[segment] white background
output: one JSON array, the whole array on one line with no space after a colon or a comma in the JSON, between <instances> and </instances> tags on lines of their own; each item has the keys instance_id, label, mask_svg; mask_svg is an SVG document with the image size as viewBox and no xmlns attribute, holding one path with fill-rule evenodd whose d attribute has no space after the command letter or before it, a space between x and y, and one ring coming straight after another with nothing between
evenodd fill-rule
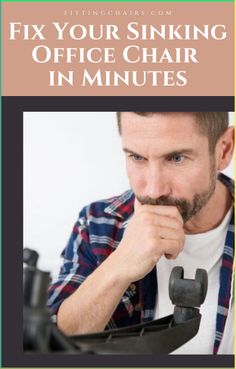
<instances>
[{"instance_id":1,"label":"white background","mask_svg":"<svg viewBox=\"0 0 236 369\"><path fill-rule=\"evenodd\" d=\"M67 242L73 226L82 207L93 201L117 195L128 189L129 186L125 171L125 163L118 132L115 113L71 112L26 112L24 118L24 247L30 247L40 252L39 267L45 270L51 270L53 277L57 274L60 263L60 254ZM233 178L233 162L230 167L224 172ZM234 116L230 112L230 120L232 125Z\"/></svg>"}]
</instances>

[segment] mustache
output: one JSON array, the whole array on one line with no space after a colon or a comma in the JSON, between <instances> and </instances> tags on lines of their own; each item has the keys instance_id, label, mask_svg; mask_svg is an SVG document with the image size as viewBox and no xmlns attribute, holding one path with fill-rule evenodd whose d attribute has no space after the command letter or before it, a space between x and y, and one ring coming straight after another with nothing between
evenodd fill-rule
<instances>
[{"instance_id":1,"label":"mustache","mask_svg":"<svg viewBox=\"0 0 236 369\"><path fill-rule=\"evenodd\" d=\"M195 210L193 211L192 207L190 202L185 199L181 198L175 198L168 196L162 196L158 198L154 199L147 196L144 197L140 196L135 196L142 205L153 205L172 206L176 206L179 211L181 215L184 222L186 222L195 212Z\"/></svg>"},{"instance_id":2,"label":"mustache","mask_svg":"<svg viewBox=\"0 0 236 369\"><path fill-rule=\"evenodd\" d=\"M154 205L173 206L177 206L184 207L189 204L187 203L189 202L184 199L180 198L175 198L168 196L162 196L158 198L154 199L148 196L136 196L136 197L141 204L144 205Z\"/></svg>"}]
</instances>

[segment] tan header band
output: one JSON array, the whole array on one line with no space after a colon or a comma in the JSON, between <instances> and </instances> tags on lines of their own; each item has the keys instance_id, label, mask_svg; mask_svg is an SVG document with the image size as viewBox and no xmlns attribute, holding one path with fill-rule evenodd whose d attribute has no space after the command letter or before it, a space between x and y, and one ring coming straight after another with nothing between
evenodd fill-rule
<instances>
[{"instance_id":1,"label":"tan header band","mask_svg":"<svg viewBox=\"0 0 236 369\"><path fill-rule=\"evenodd\" d=\"M10 96L137 96L232 96L234 92L233 79L234 58L233 47L233 3L164 3L10 3L3 3L3 96Z\"/></svg>"}]
</instances>

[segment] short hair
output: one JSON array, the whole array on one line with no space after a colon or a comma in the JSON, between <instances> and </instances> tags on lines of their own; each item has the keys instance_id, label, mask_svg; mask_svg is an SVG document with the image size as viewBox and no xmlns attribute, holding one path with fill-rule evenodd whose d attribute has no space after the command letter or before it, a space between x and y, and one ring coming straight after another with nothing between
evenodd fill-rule
<instances>
[{"instance_id":1,"label":"short hair","mask_svg":"<svg viewBox=\"0 0 236 369\"><path fill-rule=\"evenodd\" d=\"M214 152L216 144L218 140L223 134L227 129L229 125L229 116L228 112L185 112L188 114L192 114L195 118L200 133L208 137L209 146L209 150L211 153ZM136 114L143 116L147 116L155 114L170 114L174 112L133 112ZM122 112L117 112L117 119L119 132L121 135L121 116Z\"/></svg>"}]
</instances>

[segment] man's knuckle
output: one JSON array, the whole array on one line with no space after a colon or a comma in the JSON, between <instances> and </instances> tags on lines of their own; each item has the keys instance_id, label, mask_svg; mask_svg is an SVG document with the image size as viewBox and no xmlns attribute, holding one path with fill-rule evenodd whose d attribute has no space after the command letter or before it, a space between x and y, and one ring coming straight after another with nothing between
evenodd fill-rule
<instances>
[{"instance_id":1,"label":"man's knuckle","mask_svg":"<svg viewBox=\"0 0 236 369\"><path fill-rule=\"evenodd\" d=\"M150 214L149 214L145 212L146 213L142 213L142 220L145 224L149 224L150 222Z\"/></svg>"},{"instance_id":2,"label":"man's knuckle","mask_svg":"<svg viewBox=\"0 0 236 369\"><path fill-rule=\"evenodd\" d=\"M173 216L177 216L179 213L178 209L176 207L172 206L170 208L171 213Z\"/></svg>"}]
</instances>

